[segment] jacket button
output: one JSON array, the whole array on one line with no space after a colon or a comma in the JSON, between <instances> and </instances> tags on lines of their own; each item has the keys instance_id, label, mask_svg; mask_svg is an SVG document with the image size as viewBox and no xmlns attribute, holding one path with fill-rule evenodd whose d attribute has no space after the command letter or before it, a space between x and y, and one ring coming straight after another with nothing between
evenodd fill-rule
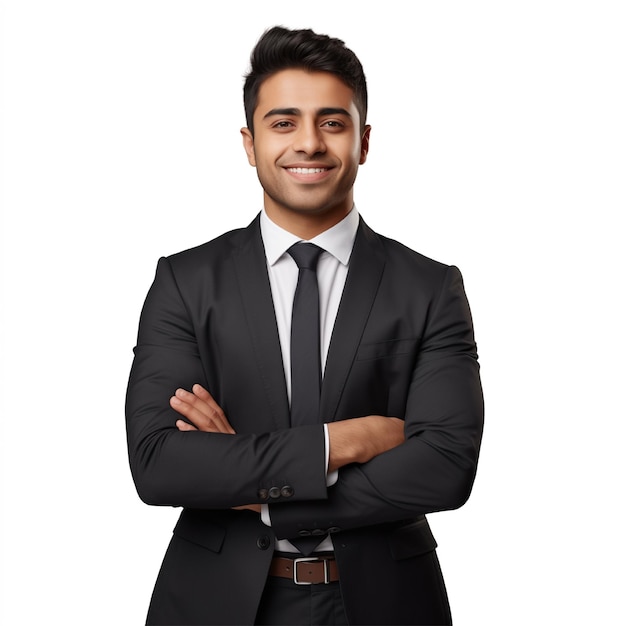
<instances>
[{"instance_id":1,"label":"jacket button","mask_svg":"<svg viewBox=\"0 0 626 626\"><path fill-rule=\"evenodd\" d=\"M257 494L260 500L267 500L269 496L269 492L266 488L262 488L258 490Z\"/></svg>"},{"instance_id":2,"label":"jacket button","mask_svg":"<svg viewBox=\"0 0 626 626\"><path fill-rule=\"evenodd\" d=\"M294 491L293 487L289 485L286 485L281 488L281 495L286 498L292 497L294 495Z\"/></svg>"},{"instance_id":3,"label":"jacket button","mask_svg":"<svg viewBox=\"0 0 626 626\"><path fill-rule=\"evenodd\" d=\"M270 538L268 535L262 535L257 538L257 547L261 550L267 550L270 546L271 543Z\"/></svg>"},{"instance_id":4,"label":"jacket button","mask_svg":"<svg viewBox=\"0 0 626 626\"><path fill-rule=\"evenodd\" d=\"M269 490L269 497L274 499L279 498L281 494L281 490L277 487L271 487Z\"/></svg>"}]
</instances>

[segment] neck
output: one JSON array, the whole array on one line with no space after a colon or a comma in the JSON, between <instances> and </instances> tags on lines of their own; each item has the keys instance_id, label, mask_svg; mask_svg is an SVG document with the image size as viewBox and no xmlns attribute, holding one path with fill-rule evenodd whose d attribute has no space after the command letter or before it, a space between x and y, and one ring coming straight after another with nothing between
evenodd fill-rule
<instances>
[{"instance_id":1,"label":"neck","mask_svg":"<svg viewBox=\"0 0 626 626\"><path fill-rule=\"evenodd\" d=\"M314 213L306 212L298 212L280 207L271 202L268 202L266 196L264 205L267 216L276 224L285 230L304 240L310 240L334 226L345 218L353 207L352 202L321 212Z\"/></svg>"}]
</instances>

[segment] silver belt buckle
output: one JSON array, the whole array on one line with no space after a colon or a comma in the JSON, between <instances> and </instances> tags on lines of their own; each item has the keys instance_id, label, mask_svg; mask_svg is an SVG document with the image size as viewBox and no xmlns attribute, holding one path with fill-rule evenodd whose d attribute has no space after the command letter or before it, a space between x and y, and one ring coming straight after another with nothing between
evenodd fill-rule
<instances>
[{"instance_id":1,"label":"silver belt buckle","mask_svg":"<svg viewBox=\"0 0 626 626\"><path fill-rule=\"evenodd\" d=\"M315 584L311 582L301 581L298 580L297 571L297 567L299 563L310 562L324 562L324 584L329 584L330 580L329 571L329 559L320 559L316 557L302 557L294 559L293 565L293 582L297 585L310 585Z\"/></svg>"}]
</instances>

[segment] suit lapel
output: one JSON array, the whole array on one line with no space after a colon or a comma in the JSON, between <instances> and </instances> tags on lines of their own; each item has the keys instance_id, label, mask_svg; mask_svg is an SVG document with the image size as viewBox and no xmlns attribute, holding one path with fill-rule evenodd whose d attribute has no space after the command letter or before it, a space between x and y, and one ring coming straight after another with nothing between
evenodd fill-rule
<instances>
[{"instance_id":1,"label":"suit lapel","mask_svg":"<svg viewBox=\"0 0 626 626\"><path fill-rule=\"evenodd\" d=\"M243 233L242 245L233 252L233 259L243 308L247 322L249 336L257 366L260 373L275 423L278 429L288 428L290 423L288 402L282 357L264 250L260 233L260 221L258 216Z\"/></svg>"},{"instance_id":2,"label":"suit lapel","mask_svg":"<svg viewBox=\"0 0 626 626\"><path fill-rule=\"evenodd\" d=\"M324 416L324 421L333 421L349 373L357 351L378 290L385 263L384 251L379 238L361 219L350 261L348 273L332 335L327 358L322 388L320 415Z\"/></svg>"}]
</instances>

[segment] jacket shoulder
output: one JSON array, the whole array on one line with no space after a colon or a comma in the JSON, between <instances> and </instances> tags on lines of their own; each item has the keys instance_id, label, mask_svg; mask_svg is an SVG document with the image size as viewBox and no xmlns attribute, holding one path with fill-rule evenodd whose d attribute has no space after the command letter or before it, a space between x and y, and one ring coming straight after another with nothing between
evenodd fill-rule
<instances>
[{"instance_id":1,"label":"jacket shoulder","mask_svg":"<svg viewBox=\"0 0 626 626\"><path fill-rule=\"evenodd\" d=\"M240 228L224 233L209 241L191 248L171 254L165 257L173 267L182 268L189 265L194 266L200 262L205 263L213 260L222 258L234 249L241 245L242 238L242 234L246 232L247 228Z\"/></svg>"},{"instance_id":2,"label":"jacket shoulder","mask_svg":"<svg viewBox=\"0 0 626 626\"><path fill-rule=\"evenodd\" d=\"M230 263L234 252L251 247L262 250L258 215L249 226L229 231L205 243L161 258L160 263L165 263L169 265L176 276L190 278L204 274L209 267L212 272L217 272Z\"/></svg>"},{"instance_id":3,"label":"jacket shoulder","mask_svg":"<svg viewBox=\"0 0 626 626\"><path fill-rule=\"evenodd\" d=\"M400 242L373 231L364 225L364 236L377 247L384 260L386 267L386 271L393 275L398 273L405 276L409 275L417 279L436 285L440 284L451 270L458 273L458 268L441 262L416 251Z\"/></svg>"}]
</instances>

